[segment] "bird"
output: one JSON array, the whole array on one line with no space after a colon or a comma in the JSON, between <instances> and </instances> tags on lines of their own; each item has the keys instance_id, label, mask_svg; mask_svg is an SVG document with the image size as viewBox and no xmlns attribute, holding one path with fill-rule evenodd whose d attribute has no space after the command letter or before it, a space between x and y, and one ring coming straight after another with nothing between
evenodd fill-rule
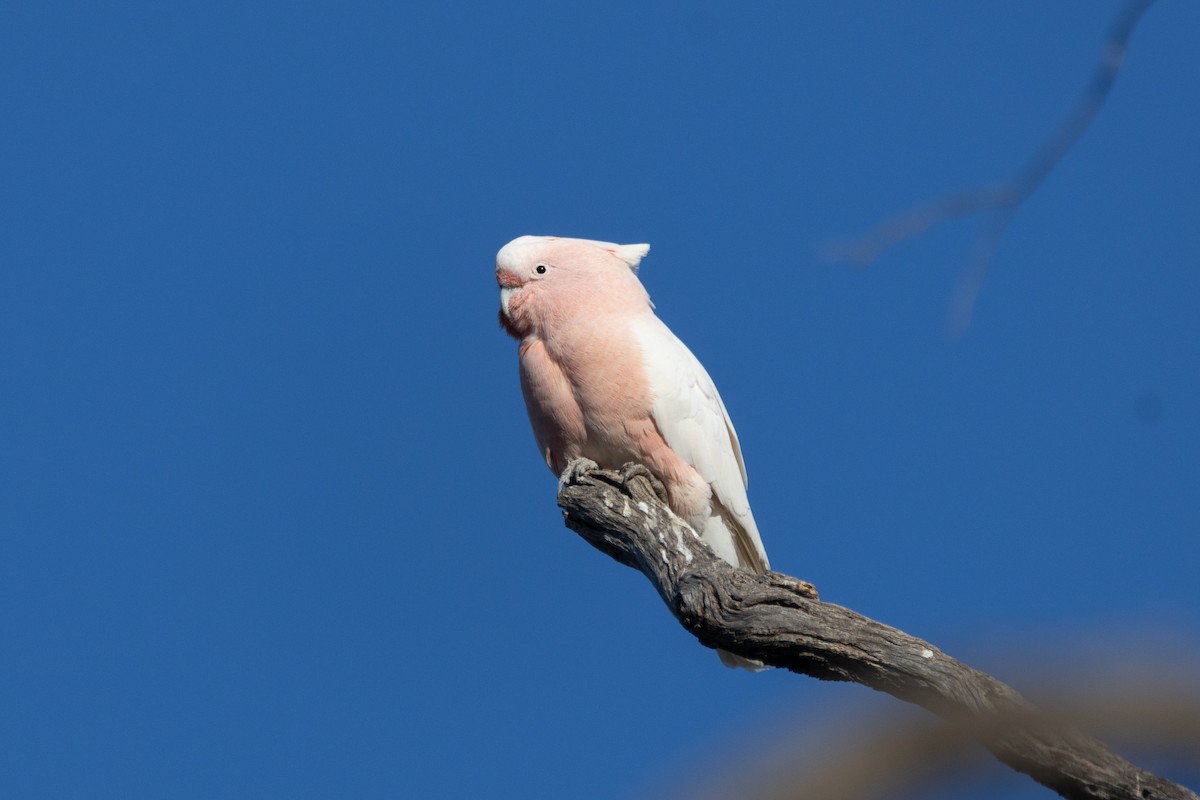
<instances>
[{"instance_id":1,"label":"bird","mask_svg":"<svg viewBox=\"0 0 1200 800\"><path fill-rule=\"evenodd\" d=\"M518 342L520 386L538 450L552 472L559 477L576 458L590 459L603 469L619 469L629 461L643 465L663 484L669 508L688 523L723 561L761 574L769 571L769 562L747 498L747 476L739 439L716 386L700 362L658 316L636 272L651 246L562 237L525 235L505 244L496 255L496 278L500 292L499 325ZM718 650L726 666L758 670L762 664Z\"/></svg>"}]
</instances>

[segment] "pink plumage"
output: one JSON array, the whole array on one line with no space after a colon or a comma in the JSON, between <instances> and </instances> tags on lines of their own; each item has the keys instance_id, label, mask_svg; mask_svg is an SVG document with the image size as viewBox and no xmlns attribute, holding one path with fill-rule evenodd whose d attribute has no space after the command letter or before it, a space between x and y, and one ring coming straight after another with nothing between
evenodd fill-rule
<instances>
[{"instance_id":1,"label":"pink plumage","mask_svg":"<svg viewBox=\"0 0 1200 800\"><path fill-rule=\"evenodd\" d=\"M734 565L763 573L769 565L746 495L746 476L738 438L714 384L698 360L655 314L649 296L635 274L650 245L619 245L601 241L526 235L506 244L497 254L496 275L501 291L500 323L518 341L521 386L538 448L550 469L558 476L574 458L586 457L605 468L618 468L630 461L644 464L664 483L672 510L689 523L721 558ZM725 664L754 666L723 652Z\"/></svg>"}]
</instances>

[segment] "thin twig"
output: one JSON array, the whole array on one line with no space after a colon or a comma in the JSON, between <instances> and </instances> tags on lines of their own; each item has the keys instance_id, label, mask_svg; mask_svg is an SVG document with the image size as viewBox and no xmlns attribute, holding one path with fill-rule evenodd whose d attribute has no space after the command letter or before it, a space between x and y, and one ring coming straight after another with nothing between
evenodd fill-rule
<instances>
[{"instance_id":1,"label":"thin twig","mask_svg":"<svg viewBox=\"0 0 1200 800\"><path fill-rule=\"evenodd\" d=\"M875 262L883 252L952 219L982 212L986 217L975 237L968 265L959 280L951 310L951 328L957 334L963 333L970 323L975 303L988 272L1002 234L1020 206L1039 186L1090 125L1108 98L1123 64L1133 30L1155 0L1129 0L1120 9L1110 29L1102 54L1080 99L1073 110L1016 175L998 186L986 186L955 193L918 206L886 221L864 237L831 245L826 254L833 260L866 266Z\"/></svg>"}]
</instances>

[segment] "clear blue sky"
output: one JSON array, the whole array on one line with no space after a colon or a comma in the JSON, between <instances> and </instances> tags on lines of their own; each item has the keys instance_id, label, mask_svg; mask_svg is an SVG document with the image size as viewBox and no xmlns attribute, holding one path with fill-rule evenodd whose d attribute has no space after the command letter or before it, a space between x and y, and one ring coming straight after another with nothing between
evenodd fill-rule
<instances>
[{"instance_id":1,"label":"clear blue sky","mask_svg":"<svg viewBox=\"0 0 1200 800\"><path fill-rule=\"evenodd\" d=\"M821 247L935 195L1008 176L1063 116L1089 75L1116 1L1047 3L283 3L5 3L0 11L0 725L0 795L16 798L626 797L670 785L679 774L720 768L729 742L751 749L765 724L804 729L850 705L892 707L888 698L785 674L728 672L672 620L643 577L596 553L561 525L552 478L536 454L518 389L515 347L496 326L495 250L524 232L653 243L641 274L663 317L709 368L742 435L755 511L775 567L813 581L826 597L923 637L1023 687L1025 652L1064 658L1108 633L1150 626L1153 642L1194 643L1200 624L1200 65L1195 56L1200 4L1163 0L1147 14L1108 107L1010 227L966 338L947 337L945 313L975 227L960 221L896 249L866 272L824 263ZM1018 796L1049 796L1016 778Z\"/></svg>"}]
</instances>

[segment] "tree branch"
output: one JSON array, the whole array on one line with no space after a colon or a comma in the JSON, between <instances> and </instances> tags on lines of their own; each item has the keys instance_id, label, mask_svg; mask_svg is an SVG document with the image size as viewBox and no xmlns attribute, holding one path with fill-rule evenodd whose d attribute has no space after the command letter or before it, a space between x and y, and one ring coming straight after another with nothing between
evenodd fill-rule
<instances>
[{"instance_id":1,"label":"tree branch","mask_svg":"<svg viewBox=\"0 0 1200 800\"><path fill-rule=\"evenodd\" d=\"M969 324L976 300L1003 232L1019 206L1033 193L1089 126L1106 101L1120 71L1134 28L1155 0L1127 0L1114 19L1100 58L1082 95L1069 115L1032 155L1021 170L1001 185L979 187L938 198L893 217L859 239L834 244L826 249L831 260L854 263L864 266L871 264L885 251L949 220L979 212L986 212L987 218L975 236L967 268L959 280L951 310L951 324L955 333L962 333Z\"/></svg>"},{"instance_id":2,"label":"tree branch","mask_svg":"<svg viewBox=\"0 0 1200 800\"><path fill-rule=\"evenodd\" d=\"M1137 767L1109 751L1102 743L1041 713L1011 687L946 655L933 645L834 604L819 602L812 585L779 572L756 574L733 567L715 556L697 534L662 502L662 488L643 467L628 464L623 473L595 469L587 462L574 462L562 476L558 498L567 526L614 559L645 574L679 622L704 645L819 679L856 682L927 709L984 744L999 760L1068 798L1099 800L1200 799L1187 789Z\"/></svg>"}]
</instances>

